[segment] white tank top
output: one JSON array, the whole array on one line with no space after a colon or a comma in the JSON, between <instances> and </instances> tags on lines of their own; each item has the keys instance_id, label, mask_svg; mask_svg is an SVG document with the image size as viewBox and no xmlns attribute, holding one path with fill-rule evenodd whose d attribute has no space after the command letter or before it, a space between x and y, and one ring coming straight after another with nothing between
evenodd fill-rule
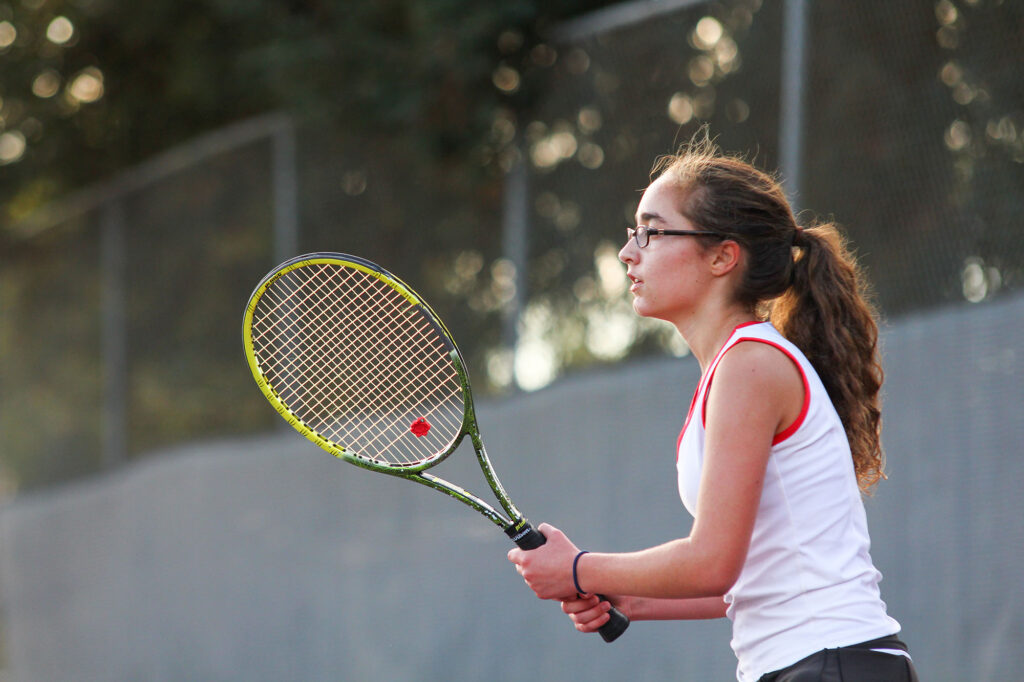
<instances>
[{"instance_id":1,"label":"white tank top","mask_svg":"<svg viewBox=\"0 0 1024 682\"><path fill-rule=\"evenodd\" d=\"M821 649L844 646L898 633L900 625L888 616L877 586L882 577L871 561L865 511L857 483L847 437L840 420L816 372L801 351L768 323L752 323L737 327L700 380L677 446L678 487L684 506L695 515L704 453L706 395L719 362L730 348L743 341L765 342L786 354L800 370L804 384L804 406L796 422L774 438L748 554L738 580L724 597L733 627L732 647L738 659L737 679L743 682L756 680L764 674L785 667Z\"/></svg>"}]
</instances>

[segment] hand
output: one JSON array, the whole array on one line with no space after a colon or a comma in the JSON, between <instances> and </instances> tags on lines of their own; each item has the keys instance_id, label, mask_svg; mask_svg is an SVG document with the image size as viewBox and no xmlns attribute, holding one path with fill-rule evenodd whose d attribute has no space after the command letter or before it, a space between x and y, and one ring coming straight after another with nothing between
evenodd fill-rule
<instances>
[{"instance_id":1,"label":"hand","mask_svg":"<svg viewBox=\"0 0 1024 682\"><path fill-rule=\"evenodd\" d=\"M610 620L608 613L612 606L608 600L602 601L596 594L583 597L576 597L562 601L561 605L563 612L569 616L577 630L584 633L592 633L597 631ZM622 604L616 604L616 608L622 611Z\"/></svg>"},{"instance_id":2,"label":"hand","mask_svg":"<svg viewBox=\"0 0 1024 682\"><path fill-rule=\"evenodd\" d=\"M564 600L575 597L576 593L572 575L572 563L579 550L560 530L543 522L536 529L546 537L547 541L543 546L528 551L517 548L508 551L508 559L516 564L517 571L540 599Z\"/></svg>"}]
</instances>

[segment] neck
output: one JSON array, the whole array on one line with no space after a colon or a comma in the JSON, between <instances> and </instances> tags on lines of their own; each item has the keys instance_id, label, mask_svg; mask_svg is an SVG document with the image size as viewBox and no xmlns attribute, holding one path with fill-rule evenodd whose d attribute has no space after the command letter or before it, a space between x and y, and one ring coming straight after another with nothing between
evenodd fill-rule
<instances>
[{"instance_id":1,"label":"neck","mask_svg":"<svg viewBox=\"0 0 1024 682\"><path fill-rule=\"evenodd\" d=\"M709 366L738 325L758 320L751 311L733 307L731 308L718 308L700 315L696 315L675 325L701 366L702 372L706 372Z\"/></svg>"}]
</instances>

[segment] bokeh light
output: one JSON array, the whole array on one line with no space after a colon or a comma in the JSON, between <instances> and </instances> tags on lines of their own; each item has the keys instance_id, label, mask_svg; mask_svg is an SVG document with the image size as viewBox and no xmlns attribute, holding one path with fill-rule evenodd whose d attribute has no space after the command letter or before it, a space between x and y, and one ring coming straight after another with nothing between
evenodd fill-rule
<instances>
[{"instance_id":1,"label":"bokeh light","mask_svg":"<svg viewBox=\"0 0 1024 682\"><path fill-rule=\"evenodd\" d=\"M46 30L46 36L49 41L58 45L64 45L70 41L74 35L74 27L71 21L66 17L62 16L58 16L51 21Z\"/></svg>"},{"instance_id":2,"label":"bokeh light","mask_svg":"<svg viewBox=\"0 0 1024 682\"><path fill-rule=\"evenodd\" d=\"M59 73L53 69L46 69L38 74L34 80L31 88L34 95L44 99L53 97L59 92L61 85L61 78Z\"/></svg>"},{"instance_id":3,"label":"bokeh light","mask_svg":"<svg viewBox=\"0 0 1024 682\"><path fill-rule=\"evenodd\" d=\"M0 135L0 165L4 165L17 162L22 158L26 150L27 144L25 137L20 131L7 131Z\"/></svg>"},{"instance_id":4,"label":"bokeh light","mask_svg":"<svg viewBox=\"0 0 1024 682\"><path fill-rule=\"evenodd\" d=\"M518 71L511 67L506 65L502 65L497 68L492 75L492 81L496 88L505 93L511 94L517 91L520 86L520 75Z\"/></svg>"},{"instance_id":5,"label":"bokeh light","mask_svg":"<svg viewBox=\"0 0 1024 682\"><path fill-rule=\"evenodd\" d=\"M104 94L104 75L98 68L88 67L80 72L72 79L67 91L69 96L75 101L83 103L90 103L98 101Z\"/></svg>"},{"instance_id":6,"label":"bokeh light","mask_svg":"<svg viewBox=\"0 0 1024 682\"><path fill-rule=\"evenodd\" d=\"M18 33L14 25L8 21L0 21L0 50L8 48L16 41Z\"/></svg>"}]
</instances>

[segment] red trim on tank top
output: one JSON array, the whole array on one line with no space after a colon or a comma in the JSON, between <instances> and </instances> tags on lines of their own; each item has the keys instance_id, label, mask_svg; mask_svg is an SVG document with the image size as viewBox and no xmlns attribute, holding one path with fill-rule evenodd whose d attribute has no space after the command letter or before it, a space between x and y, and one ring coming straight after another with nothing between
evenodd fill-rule
<instances>
[{"instance_id":1,"label":"red trim on tank top","mask_svg":"<svg viewBox=\"0 0 1024 682\"><path fill-rule=\"evenodd\" d=\"M680 445L686 430L691 420L698 396L704 383L705 377L701 376L691 401L684 424L677 439L676 448L676 459L678 462L678 454ZM719 358L729 346L729 342L738 330L746 327L765 323L755 320L739 324L732 331L726 341L716 355L710 366L715 367Z\"/></svg>"}]
</instances>

